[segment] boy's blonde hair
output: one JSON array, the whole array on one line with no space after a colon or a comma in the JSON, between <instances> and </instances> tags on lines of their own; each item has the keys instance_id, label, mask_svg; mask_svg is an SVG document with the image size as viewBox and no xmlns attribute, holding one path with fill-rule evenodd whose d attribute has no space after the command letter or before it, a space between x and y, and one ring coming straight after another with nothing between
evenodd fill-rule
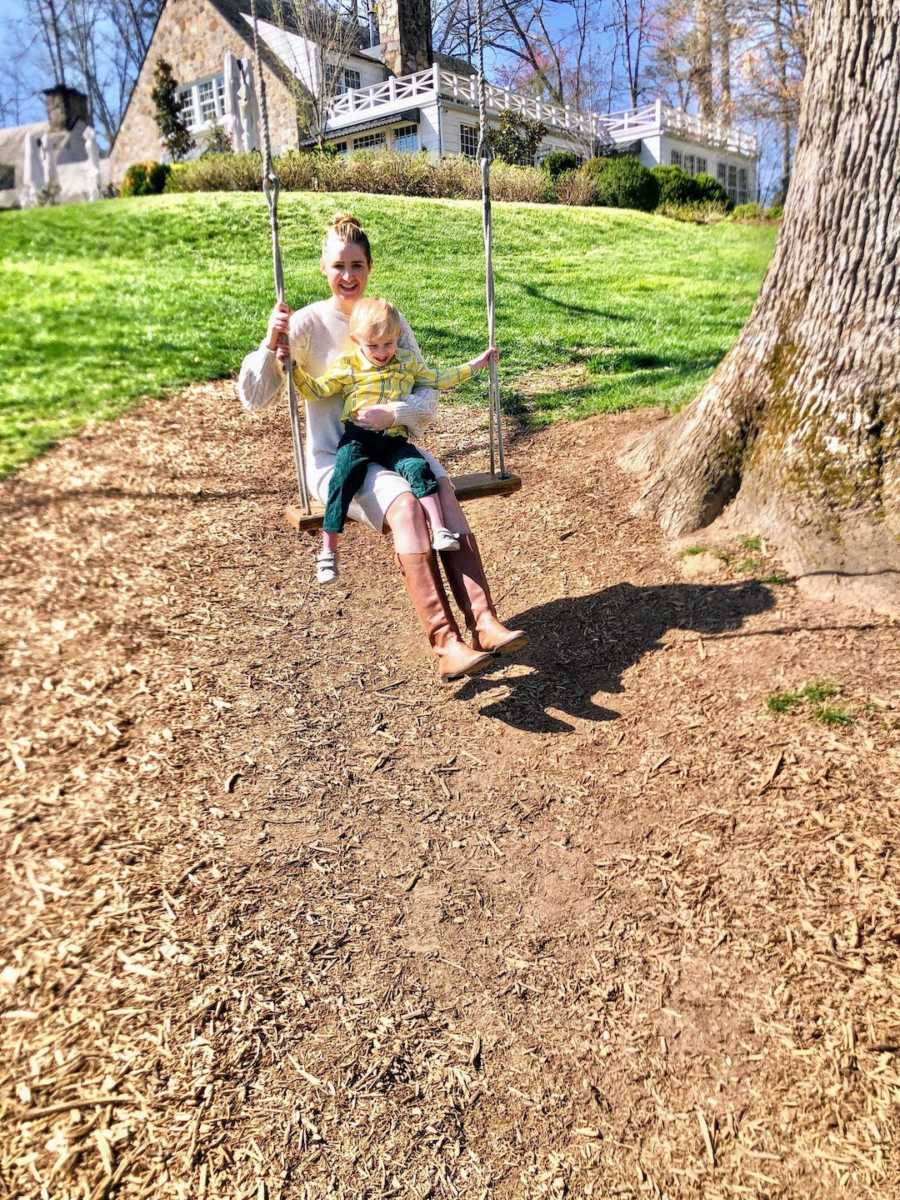
<instances>
[{"instance_id":1,"label":"boy's blonde hair","mask_svg":"<svg viewBox=\"0 0 900 1200\"><path fill-rule=\"evenodd\" d=\"M399 312L393 305L382 299L372 298L359 300L352 310L349 322L349 331L351 335L365 341L367 336L378 338L394 339L400 336L402 326Z\"/></svg>"}]
</instances>

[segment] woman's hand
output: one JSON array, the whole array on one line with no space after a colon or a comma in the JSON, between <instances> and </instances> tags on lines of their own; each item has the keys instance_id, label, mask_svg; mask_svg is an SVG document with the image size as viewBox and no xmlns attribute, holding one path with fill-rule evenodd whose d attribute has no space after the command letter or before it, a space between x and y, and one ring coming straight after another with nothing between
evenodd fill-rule
<instances>
[{"instance_id":1,"label":"woman's hand","mask_svg":"<svg viewBox=\"0 0 900 1200\"><path fill-rule=\"evenodd\" d=\"M289 339L289 325L293 310L285 302L280 302L275 305L270 315L267 332L266 344L270 350L275 351L280 364L285 367L290 358Z\"/></svg>"},{"instance_id":2,"label":"woman's hand","mask_svg":"<svg viewBox=\"0 0 900 1200\"><path fill-rule=\"evenodd\" d=\"M470 364L474 371L480 370L486 368L491 361L498 361L500 356L499 351L495 345L487 349L483 354L472 360Z\"/></svg>"},{"instance_id":3,"label":"woman's hand","mask_svg":"<svg viewBox=\"0 0 900 1200\"><path fill-rule=\"evenodd\" d=\"M389 405L370 406L355 413L353 417L354 423L374 431L383 431L396 424L396 415L393 407Z\"/></svg>"}]
</instances>

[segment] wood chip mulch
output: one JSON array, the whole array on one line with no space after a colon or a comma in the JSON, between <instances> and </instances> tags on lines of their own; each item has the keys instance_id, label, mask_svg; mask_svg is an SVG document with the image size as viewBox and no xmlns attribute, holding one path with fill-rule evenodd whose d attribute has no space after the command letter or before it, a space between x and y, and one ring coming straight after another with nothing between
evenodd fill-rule
<instances>
[{"instance_id":1,"label":"wood chip mulch","mask_svg":"<svg viewBox=\"0 0 900 1200\"><path fill-rule=\"evenodd\" d=\"M280 524L292 479L285 414L241 415L230 382L191 389L68 441L0 487L3 557L1 813L6 843L0 969L0 1193L22 1200L502 1198L637 1197L702 1198L900 1197L900 787L900 642L889 619L816 607L789 585L757 582L731 569L724 578L686 580L653 529L629 513L637 486L613 465L621 438L656 418L645 413L599 418L516 439L509 452L525 490L470 508L501 611L530 631L528 651L477 680L440 690L382 538L350 531L338 591L311 584L312 547ZM483 418L449 406L436 446L459 470L483 467ZM847 725L823 725L807 701L775 715L766 699L817 680L833 681Z\"/></svg>"}]
</instances>

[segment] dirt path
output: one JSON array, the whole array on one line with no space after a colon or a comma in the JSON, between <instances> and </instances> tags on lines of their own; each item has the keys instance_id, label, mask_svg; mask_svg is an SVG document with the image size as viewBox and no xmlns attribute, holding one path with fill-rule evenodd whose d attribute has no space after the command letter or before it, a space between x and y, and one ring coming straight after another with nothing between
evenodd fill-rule
<instances>
[{"instance_id":1,"label":"dirt path","mask_svg":"<svg viewBox=\"0 0 900 1200\"><path fill-rule=\"evenodd\" d=\"M19 1198L448 1198L900 1196L900 889L898 883L900 672L896 626L812 607L789 586L756 583L738 570L687 582L661 551L656 533L628 514L635 485L613 467L620 436L654 418L636 414L559 427L518 443L512 457L528 482L520 495L471 509L502 611L528 627L532 644L519 661L451 691L438 689L383 542L356 531L348 536L341 592L310 587L310 550L279 525L291 469L283 418L242 418L225 383L196 390L67 443L1 488L4 556L2 816L9 840L4 889L1 1192ZM768 696L832 679L852 724L826 727L804 699L780 717L766 710ZM453 412L439 448L463 467L482 438L468 414Z\"/></svg>"}]
</instances>

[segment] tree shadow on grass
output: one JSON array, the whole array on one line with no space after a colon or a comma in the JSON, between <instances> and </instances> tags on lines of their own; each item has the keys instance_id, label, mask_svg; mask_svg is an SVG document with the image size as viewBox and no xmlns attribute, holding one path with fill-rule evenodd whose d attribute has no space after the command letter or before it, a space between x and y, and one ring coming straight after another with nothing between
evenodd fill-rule
<instances>
[{"instance_id":1,"label":"tree shadow on grass","mask_svg":"<svg viewBox=\"0 0 900 1200\"><path fill-rule=\"evenodd\" d=\"M534 669L529 674L498 677L480 676L467 681L457 695L466 699L500 690L505 694L480 709L482 714L528 732L572 732L574 726L549 712L553 708L580 720L601 721L614 720L620 713L593 702L595 693L619 694L624 690L621 679L625 671L661 645L661 638L669 629L680 629L713 636L738 629L748 617L774 607L773 591L754 580L720 585L673 584L642 588L624 582L585 596L558 599L509 618L509 624L526 629L530 642L518 660Z\"/></svg>"},{"instance_id":2,"label":"tree shadow on grass","mask_svg":"<svg viewBox=\"0 0 900 1200\"><path fill-rule=\"evenodd\" d=\"M634 323L636 318L630 314L589 307L574 303L569 300L559 300L548 291L530 283L512 283L533 301L538 301L570 313L576 313L601 318L605 320L626 323Z\"/></svg>"}]
</instances>

